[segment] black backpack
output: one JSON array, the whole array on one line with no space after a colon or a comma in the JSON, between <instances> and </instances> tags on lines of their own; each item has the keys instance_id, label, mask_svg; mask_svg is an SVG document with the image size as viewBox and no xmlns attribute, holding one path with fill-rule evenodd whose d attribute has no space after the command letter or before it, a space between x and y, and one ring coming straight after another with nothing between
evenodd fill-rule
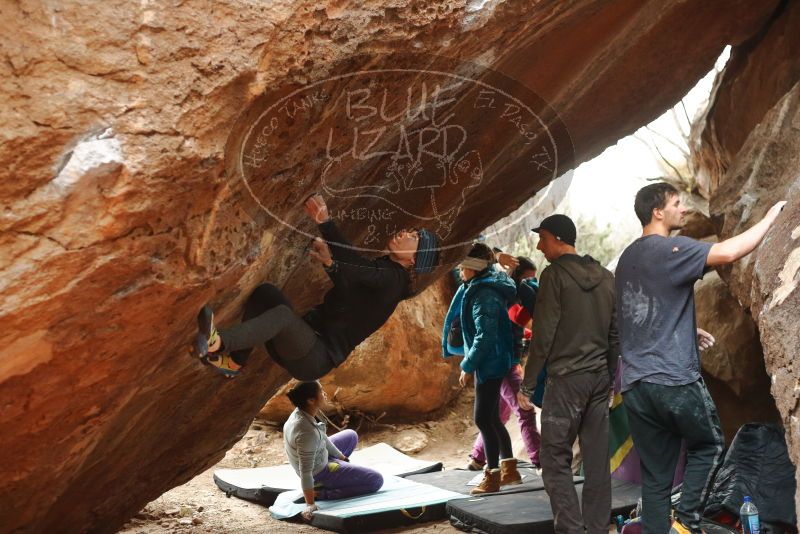
<instances>
[{"instance_id":1,"label":"black backpack","mask_svg":"<svg viewBox=\"0 0 800 534\"><path fill-rule=\"evenodd\" d=\"M453 319L450 325L447 337L447 342L449 346L456 347L462 347L464 343L463 336L460 314L457 314Z\"/></svg>"}]
</instances>

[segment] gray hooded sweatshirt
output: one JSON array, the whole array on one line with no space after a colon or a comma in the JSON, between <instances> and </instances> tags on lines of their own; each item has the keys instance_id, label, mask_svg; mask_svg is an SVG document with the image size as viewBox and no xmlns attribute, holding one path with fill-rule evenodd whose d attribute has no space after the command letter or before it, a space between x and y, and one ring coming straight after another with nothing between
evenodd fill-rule
<instances>
[{"instance_id":1,"label":"gray hooded sweatshirt","mask_svg":"<svg viewBox=\"0 0 800 534\"><path fill-rule=\"evenodd\" d=\"M555 260L542 273L534 311L533 332L530 354L525 367L525 376L522 386L533 391L540 370L546 363L548 376L561 376L585 372L596 372L606 370L612 377L615 372L619 354L619 344L616 323L615 300L615 287L613 274L588 255L582 257L574 254L567 254Z\"/></svg>"}]
</instances>

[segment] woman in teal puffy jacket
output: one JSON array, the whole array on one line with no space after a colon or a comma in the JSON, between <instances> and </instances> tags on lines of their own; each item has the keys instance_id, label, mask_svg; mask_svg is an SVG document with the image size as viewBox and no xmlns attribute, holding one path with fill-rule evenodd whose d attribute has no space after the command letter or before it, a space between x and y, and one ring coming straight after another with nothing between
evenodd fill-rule
<instances>
[{"instance_id":1,"label":"woman in teal puffy jacket","mask_svg":"<svg viewBox=\"0 0 800 534\"><path fill-rule=\"evenodd\" d=\"M487 462L483 480L471 493L476 494L495 492L503 485L521 483L521 478L517 470L509 435L500 418L499 411L500 389L503 380L513 365L515 347L511 324L507 310L516 297L515 283L504 273L493 270L494 256L490 248L477 242L460 266L461 277L464 282L461 298L460 320L463 338L464 357L461 363L462 370L460 380L462 387L475 375L475 402L474 417L484 442Z\"/></svg>"}]
</instances>

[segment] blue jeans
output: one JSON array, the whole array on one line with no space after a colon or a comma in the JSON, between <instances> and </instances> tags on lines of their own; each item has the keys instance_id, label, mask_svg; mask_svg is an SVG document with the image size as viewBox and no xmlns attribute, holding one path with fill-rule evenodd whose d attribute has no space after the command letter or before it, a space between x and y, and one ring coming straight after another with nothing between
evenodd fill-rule
<instances>
[{"instance_id":1,"label":"blue jeans","mask_svg":"<svg viewBox=\"0 0 800 534\"><path fill-rule=\"evenodd\" d=\"M693 532L700 532L700 520L714 474L721 461L724 447L724 439L715 405L702 379L693 383L680 386L669 386L640 382L623 394L633 442L640 457L642 476L642 526L645 534L661 534L668 531L670 526L670 495L683 439L686 443L687 457L680 501L675 510L677 518Z\"/></svg>"}]
</instances>

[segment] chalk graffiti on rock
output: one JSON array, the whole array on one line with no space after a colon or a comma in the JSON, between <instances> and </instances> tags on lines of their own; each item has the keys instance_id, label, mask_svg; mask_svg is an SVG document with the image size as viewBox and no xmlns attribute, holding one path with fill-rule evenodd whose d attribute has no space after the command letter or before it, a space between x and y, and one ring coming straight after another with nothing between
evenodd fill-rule
<instances>
[{"instance_id":1,"label":"chalk graffiti on rock","mask_svg":"<svg viewBox=\"0 0 800 534\"><path fill-rule=\"evenodd\" d=\"M498 169L508 162L497 159L508 146L516 147L533 174L551 173L545 179L553 179L558 166L558 149L544 122L518 97L477 80L441 71L406 69L383 69L352 72L323 80L297 90L270 105L248 126L239 149L239 168L248 190L265 210L269 212L269 179L292 177L299 183L308 183L312 175L317 176L323 193L329 198L332 216L337 220L365 224L362 246L377 250L400 224L424 226L445 239L451 234L467 201L479 188L484 191L496 176L486 174L489 168ZM518 157L511 150L504 157Z\"/></svg>"}]
</instances>

